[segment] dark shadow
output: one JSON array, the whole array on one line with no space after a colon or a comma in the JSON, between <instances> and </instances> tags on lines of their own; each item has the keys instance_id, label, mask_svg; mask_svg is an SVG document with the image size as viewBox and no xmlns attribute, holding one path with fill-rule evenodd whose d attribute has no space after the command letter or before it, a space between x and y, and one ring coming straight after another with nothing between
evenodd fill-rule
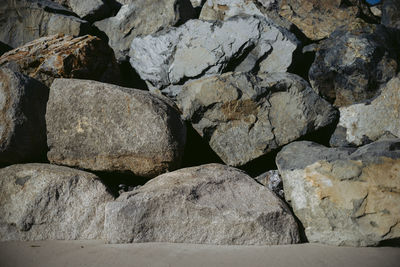
<instances>
[{"instance_id":1,"label":"dark shadow","mask_svg":"<svg viewBox=\"0 0 400 267\"><path fill-rule=\"evenodd\" d=\"M244 171L249 175L252 177L256 177L270 170L276 170L277 168L275 161L276 156L277 154L280 150L277 149L270 152L265 155L259 157L238 168Z\"/></svg>"},{"instance_id":2,"label":"dark shadow","mask_svg":"<svg viewBox=\"0 0 400 267\"><path fill-rule=\"evenodd\" d=\"M312 132L305 135L297 140L295 141L310 141L323 145L327 147L330 147L330 140L334 132L339 121L339 115L336 120L333 123L329 125Z\"/></svg>"},{"instance_id":3,"label":"dark shadow","mask_svg":"<svg viewBox=\"0 0 400 267\"><path fill-rule=\"evenodd\" d=\"M0 41L0 56L1 56L5 53L13 49L12 47Z\"/></svg>"},{"instance_id":4,"label":"dark shadow","mask_svg":"<svg viewBox=\"0 0 400 267\"><path fill-rule=\"evenodd\" d=\"M294 53L292 63L289 67L287 72L293 73L298 75L304 79L309 82L309 79L308 74L312 64L313 64L315 58L315 54L316 54L314 51L308 52L303 53L300 49L297 49Z\"/></svg>"},{"instance_id":5,"label":"dark shadow","mask_svg":"<svg viewBox=\"0 0 400 267\"><path fill-rule=\"evenodd\" d=\"M382 241L377 245L380 247L400 247L400 238L392 238L394 239L390 239Z\"/></svg>"},{"instance_id":6,"label":"dark shadow","mask_svg":"<svg viewBox=\"0 0 400 267\"><path fill-rule=\"evenodd\" d=\"M122 83L121 84L122 86L132 88L144 90L148 90L147 84L146 84L144 80L142 80L138 73L134 70L128 61L126 61L119 64L121 76Z\"/></svg>"}]
</instances>

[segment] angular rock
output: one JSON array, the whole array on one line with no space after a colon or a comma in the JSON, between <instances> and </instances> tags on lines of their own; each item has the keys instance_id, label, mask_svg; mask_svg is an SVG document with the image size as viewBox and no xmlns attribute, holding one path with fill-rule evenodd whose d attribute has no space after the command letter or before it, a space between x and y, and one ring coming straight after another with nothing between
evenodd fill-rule
<instances>
[{"instance_id":1,"label":"angular rock","mask_svg":"<svg viewBox=\"0 0 400 267\"><path fill-rule=\"evenodd\" d=\"M41 83L29 77L6 68L0 68L0 164L10 164L33 161L39 161L44 159L47 151L45 117L46 105L49 93L49 89Z\"/></svg>"},{"instance_id":2,"label":"angular rock","mask_svg":"<svg viewBox=\"0 0 400 267\"><path fill-rule=\"evenodd\" d=\"M377 93L381 85L383 85L396 75L398 67L398 61L399 55L397 51L396 41L391 37L391 33L382 26L361 24L357 26L353 25L354 28L349 31L345 28L337 30L327 39L322 42L317 52L316 57L309 71L309 77L312 87L322 96L336 106L346 106L373 98Z\"/></svg>"},{"instance_id":3,"label":"angular rock","mask_svg":"<svg viewBox=\"0 0 400 267\"><path fill-rule=\"evenodd\" d=\"M399 240L400 234L400 211L399 207L400 199L400 139L391 139L370 144L356 150L347 148L329 148L310 142L296 142L284 147L277 157L276 162L282 177L286 200L290 202L294 212L305 228L305 233L309 241L333 245L356 246L365 246L378 245L381 241Z\"/></svg>"},{"instance_id":4,"label":"angular rock","mask_svg":"<svg viewBox=\"0 0 400 267\"><path fill-rule=\"evenodd\" d=\"M247 163L311 132L333 123L338 115L336 111L329 103L318 96L303 79L294 74L284 73L275 73L256 76L245 73L228 73L221 75L217 75L188 83L184 85L182 91L177 98L177 102L185 119L190 121L198 133L209 142L210 146L226 164L233 166L240 166Z\"/></svg>"},{"instance_id":5,"label":"angular rock","mask_svg":"<svg viewBox=\"0 0 400 267\"><path fill-rule=\"evenodd\" d=\"M186 128L180 118L179 112L163 98L144 91L117 86L93 81L69 79L56 79L51 86L46 116L47 136L49 148L48 159L53 163L100 171L130 171L139 176L153 177L164 172L179 167L186 139Z\"/></svg>"},{"instance_id":6,"label":"angular rock","mask_svg":"<svg viewBox=\"0 0 400 267\"><path fill-rule=\"evenodd\" d=\"M57 35L53 35L38 39L6 53L0 57L0 66L7 67L32 77L40 81L50 87L55 78L73 78L97 80L112 83L118 83L120 80L119 68L117 64L111 48L99 38L93 36L87 35L75 38L71 36Z\"/></svg>"},{"instance_id":7,"label":"angular rock","mask_svg":"<svg viewBox=\"0 0 400 267\"><path fill-rule=\"evenodd\" d=\"M284 198L283 184L278 170L270 170L254 178L256 181L262 184L277 195L282 198Z\"/></svg>"},{"instance_id":8,"label":"angular rock","mask_svg":"<svg viewBox=\"0 0 400 267\"><path fill-rule=\"evenodd\" d=\"M400 1L398 0L385 0L383 1L382 10L382 18L381 23L386 26L391 28L400 29Z\"/></svg>"},{"instance_id":9,"label":"angular rock","mask_svg":"<svg viewBox=\"0 0 400 267\"><path fill-rule=\"evenodd\" d=\"M83 0L85 1L79 0L51 0L69 8L80 17L83 19L91 22L103 19L107 17L112 15L113 9L112 1L108 0Z\"/></svg>"},{"instance_id":10,"label":"angular rock","mask_svg":"<svg viewBox=\"0 0 400 267\"><path fill-rule=\"evenodd\" d=\"M352 105L347 107L340 108L340 119L334 134L331 139L331 145L335 146L352 145L359 146L370 142L375 141L384 136L400 137L400 76L398 76L389 81L385 87L381 89L381 94L371 101L365 103Z\"/></svg>"},{"instance_id":11,"label":"angular rock","mask_svg":"<svg viewBox=\"0 0 400 267\"><path fill-rule=\"evenodd\" d=\"M194 8L197 8L202 6L202 4L203 0L190 0L191 3Z\"/></svg>"},{"instance_id":12,"label":"angular rock","mask_svg":"<svg viewBox=\"0 0 400 267\"><path fill-rule=\"evenodd\" d=\"M107 35L109 39L109 44L113 49L118 61L123 61L128 60L129 49L132 41L135 37L149 35L167 27L176 25L178 22L183 22L190 18L194 18L195 14L194 10L189 1L190 0L160 0L156 1L150 0L138 0L129 2L129 4L123 5L116 16L95 23L94 25L97 27Z\"/></svg>"},{"instance_id":13,"label":"angular rock","mask_svg":"<svg viewBox=\"0 0 400 267\"><path fill-rule=\"evenodd\" d=\"M132 43L130 53L130 62L142 79L148 82L152 88L162 89L168 86L178 86L188 80L198 78L203 76L221 73L228 69L234 69L238 71L249 71L257 69L261 72L285 72L292 62L292 55L299 43L294 35L265 18L248 16L232 17L225 21L211 21L191 20L177 28L171 28L156 34L135 38ZM179 88L174 91L166 88L165 93L174 96L179 90Z\"/></svg>"},{"instance_id":14,"label":"angular rock","mask_svg":"<svg viewBox=\"0 0 400 267\"><path fill-rule=\"evenodd\" d=\"M107 233L107 241L111 243L150 242L168 242L241 245L269 245L298 243L300 239L297 225L287 206L269 190L256 182L240 170L219 164L210 164L196 167L181 169L177 171L161 175L136 190L122 194L116 201L107 204L106 211L105 229Z\"/></svg>"},{"instance_id":15,"label":"angular rock","mask_svg":"<svg viewBox=\"0 0 400 267\"><path fill-rule=\"evenodd\" d=\"M104 234L104 226L105 204L113 199L112 195L108 193L106 188L101 182L98 177L93 174L64 167L47 164L22 164L0 169L0 241L15 240L44 240L51 239L55 240L96 239L102 239Z\"/></svg>"},{"instance_id":16,"label":"angular rock","mask_svg":"<svg viewBox=\"0 0 400 267\"><path fill-rule=\"evenodd\" d=\"M59 34L65 34L75 36L81 35L87 33L90 28L89 23L79 18L72 12L58 4L47 0L20 0L18 1L5 1L0 6L0 41L12 47L18 47L26 43L44 36Z\"/></svg>"}]
</instances>

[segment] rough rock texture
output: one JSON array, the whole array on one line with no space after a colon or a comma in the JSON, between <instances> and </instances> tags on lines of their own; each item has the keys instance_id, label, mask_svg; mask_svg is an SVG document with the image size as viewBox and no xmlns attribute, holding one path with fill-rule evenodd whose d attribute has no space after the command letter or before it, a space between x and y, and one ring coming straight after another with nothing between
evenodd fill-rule
<instances>
[{"instance_id":1,"label":"rough rock texture","mask_svg":"<svg viewBox=\"0 0 400 267\"><path fill-rule=\"evenodd\" d=\"M372 98L376 95L379 87L387 82L396 75L398 67L397 61L399 56L396 50L398 47L388 31L384 27L375 25L353 25L353 27L349 32L346 28L336 30L329 38L322 42L317 52L315 60L310 69L309 74L309 78L312 86L317 92L336 106L346 106Z\"/></svg>"},{"instance_id":2,"label":"rough rock texture","mask_svg":"<svg viewBox=\"0 0 400 267\"><path fill-rule=\"evenodd\" d=\"M215 74L223 72L227 69L234 69L238 71L249 71L259 69L259 72L273 72L286 71L292 61L292 54L299 44L295 36L286 30L277 26L267 19L258 17L243 16L235 17L225 21L211 21L191 20L177 28L172 28L156 34L134 39L131 46L130 55L130 62L142 78L156 88L161 89L170 85L180 85L189 79L194 79L202 76ZM165 93L174 96L180 91L174 92L170 89L166 89Z\"/></svg>"},{"instance_id":3,"label":"rough rock texture","mask_svg":"<svg viewBox=\"0 0 400 267\"><path fill-rule=\"evenodd\" d=\"M389 81L385 87L381 89L381 94L370 102L362 103L340 108L340 120L336 130L331 139L331 145L336 146L350 145L348 144L359 146L377 140L383 136L400 137L400 76L399 76Z\"/></svg>"},{"instance_id":4,"label":"rough rock texture","mask_svg":"<svg viewBox=\"0 0 400 267\"><path fill-rule=\"evenodd\" d=\"M32 77L42 82L48 86L50 86L55 78L75 78L96 80L113 83L118 83L120 79L119 69L115 59L111 48L99 38L88 35L75 38L71 36L57 35L44 37L31 42L23 46L6 53L0 57L0 66L4 66Z\"/></svg>"},{"instance_id":5,"label":"rough rock texture","mask_svg":"<svg viewBox=\"0 0 400 267\"><path fill-rule=\"evenodd\" d=\"M400 139L390 139L392 140L379 141L362 147L355 151L348 149L329 148L310 142L296 142L284 147L277 157L276 162L282 177L286 199L290 202L295 214L300 220L305 228L305 233L309 241L335 245L358 246L365 246L376 245L385 240L399 240L400 234L400 211L399 207L400 199Z\"/></svg>"},{"instance_id":6,"label":"rough rock texture","mask_svg":"<svg viewBox=\"0 0 400 267\"><path fill-rule=\"evenodd\" d=\"M78 18L75 14L58 4L47 0L2 0L2 4L0 4L0 41L12 47L17 47L26 43L44 36L57 34L60 33L75 36L87 33L90 27L89 23Z\"/></svg>"},{"instance_id":7,"label":"rough rock texture","mask_svg":"<svg viewBox=\"0 0 400 267\"><path fill-rule=\"evenodd\" d=\"M273 192L277 195L282 198L284 198L283 184L278 170L270 170L254 178L256 181L262 184L267 187Z\"/></svg>"},{"instance_id":8,"label":"rough rock texture","mask_svg":"<svg viewBox=\"0 0 400 267\"><path fill-rule=\"evenodd\" d=\"M91 22L106 18L107 16L111 16L113 11L114 7L111 0L53 0L51 1L56 2L67 7L83 19Z\"/></svg>"},{"instance_id":9,"label":"rough rock texture","mask_svg":"<svg viewBox=\"0 0 400 267\"><path fill-rule=\"evenodd\" d=\"M120 61L128 60L128 55L131 42L135 37L149 35L167 27L175 25L179 22L183 22L188 19L194 18L195 13L193 8L188 0L160 0L156 1L152 0L137 0L125 5L123 5L116 16L95 23L96 28L97 27L107 35L109 39L109 44L114 50L117 59Z\"/></svg>"},{"instance_id":10,"label":"rough rock texture","mask_svg":"<svg viewBox=\"0 0 400 267\"><path fill-rule=\"evenodd\" d=\"M45 118L46 106L49 90L45 85L29 77L6 68L0 68L0 164L10 164L44 159L47 151Z\"/></svg>"},{"instance_id":11,"label":"rough rock texture","mask_svg":"<svg viewBox=\"0 0 400 267\"><path fill-rule=\"evenodd\" d=\"M130 171L139 176L153 177L168 170L179 167L186 139L186 128L180 118L179 112L162 98L147 92L93 81L69 79L56 79L51 86L46 116L47 134L49 148L48 159L53 163L79 167L87 169L103 171Z\"/></svg>"},{"instance_id":12,"label":"rough rock texture","mask_svg":"<svg viewBox=\"0 0 400 267\"><path fill-rule=\"evenodd\" d=\"M46 164L23 164L10 166L0 170L0 240L32 240L61 239L65 240L76 239L99 239L103 238L105 203L114 199L108 192L96 175L85 172L64 167Z\"/></svg>"},{"instance_id":13,"label":"rough rock texture","mask_svg":"<svg viewBox=\"0 0 400 267\"><path fill-rule=\"evenodd\" d=\"M334 122L338 114L329 103L318 96L303 79L296 75L287 73L275 73L256 76L245 73L227 73L205 78L185 84L177 98L177 102L185 119L190 121L199 134L208 141L211 147L225 163L234 166L240 166L279 147L297 139L304 135Z\"/></svg>"},{"instance_id":14,"label":"rough rock texture","mask_svg":"<svg viewBox=\"0 0 400 267\"><path fill-rule=\"evenodd\" d=\"M203 0L190 0L191 3L194 8L201 7L203 1L204 2Z\"/></svg>"},{"instance_id":15,"label":"rough rock texture","mask_svg":"<svg viewBox=\"0 0 400 267\"><path fill-rule=\"evenodd\" d=\"M389 27L393 28L400 29L400 1L398 0L385 0L383 1L382 10L382 18L381 23L386 26Z\"/></svg>"},{"instance_id":16,"label":"rough rock texture","mask_svg":"<svg viewBox=\"0 0 400 267\"><path fill-rule=\"evenodd\" d=\"M219 164L210 164L180 170L162 175L150 181L139 189L122 194L116 201L107 204L105 226L108 242L115 243L140 242L169 242L242 245L266 245L299 243L298 227L291 213L285 204L270 191L239 170Z\"/></svg>"},{"instance_id":17,"label":"rough rock texture","mask_svg":"<svg viewBox=\"0 0 400 267\"><path fill-rule=\"evenodd\" d=\"M309 38L313 40L319 40L328 37L337 27L349 24L356 20L358 15L364 11L369 10L363 1L359 0L352 1L352 0L346 2L341 0L331 0L327 1L313 0L280 0L279 14L293 23Z\"/></svg>"}]
</instances>

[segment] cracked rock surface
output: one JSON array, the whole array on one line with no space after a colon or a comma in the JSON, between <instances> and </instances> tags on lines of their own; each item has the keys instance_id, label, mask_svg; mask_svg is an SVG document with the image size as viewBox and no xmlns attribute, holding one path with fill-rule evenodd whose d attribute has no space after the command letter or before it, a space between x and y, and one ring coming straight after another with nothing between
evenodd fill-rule
<instances>
[{"instance_id":1,"label":"cracked rock surface","mask_svg":"<svg viewBox=\"0 0 400 267\"><path fill-rule=\"evenodd\" d=\"M19 164L0 169L0 240L75 240L102 239L104 232L104 226L105 204L114 199L101 182L99 178L93 174L69 168L47 164Z\"/></svg>"},{"instance_id":2,"label":"cracked rock surface","mask_svg":"<svg viewBox=\"0 0 400 267\"><path fill-rule=\"evenodd\" d=\"M148 82L150 86L160 89L170 86L162 92L173 97L179 93L180 88L176 89L174 85L181 85L188 80L194 79L209 75L221 73L227 70L246 71L256 70L260 73L267 72L285 72L292 62L293 53L299 44L294 35L265 18L248 16L237 16L224 21L211 21L191 20L177 28L171 28L155 34L136 38L132 41L130 52L130 62L142 79Z\"/></svg>"},{"instance_id":3,"label":"cracked rock surface","mask_svg":"<svg viewBox=\"0 0 400 267\"><path fill-rule=\"evenodd\" d=\"M245 73L228 73L221 75L217 75L197 80L186 84L177 98L177 103L181 110L184 118L190 121L198 133L209 142L211 147L225 163L234 166L240 166L294 140L311 132L333 123L338 115L336 111L329 103L318 96L304 80L295 74L283 73L273 73L256 76Z\"/></svg>"},{"instance_id":4,"label":"cracked rock surface","mask_svg":"<svg viewBox=\"0 0 400 267\"><path fill-rule=\"evenodd\" d=\"M358 149L344 148L328 148L318 144L305 141L292 143L283 148L278 154L276 161L280 173L282 177L286 200L291 204L294 212L305 228L305 233L309 241L333 245L356 246L366 246L377 245L384 240L394 240L400 238L400 138L374 142ZM298 155L307 155L306 157Z\"/></svg>"},{"instance_id":5,"label":"cracked rock surface","mask_svg":"<svg viewBox=\"0 0 400 267\"><path fill-rule=\"evenodd\" d=\"M220 164L209 164L200 166L182 169L159 176L138 189L124 193L113 202L107 203L106 212L105 229L107 233L107 241L111 243L150 242L163 242L229 245L262 245L291 244L300 242L298 226L286 204L265 187L259 184L240 170Z\"/></svg>"}]
</instances>

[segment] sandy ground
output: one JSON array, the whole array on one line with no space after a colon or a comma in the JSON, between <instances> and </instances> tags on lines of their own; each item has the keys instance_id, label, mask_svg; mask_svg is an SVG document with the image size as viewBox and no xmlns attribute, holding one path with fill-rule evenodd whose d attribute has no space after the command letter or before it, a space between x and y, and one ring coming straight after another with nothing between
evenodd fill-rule
<instances>
[{"instance_id":1,"label":"sandy ground","mask_svg":"<svg viewBox=\"0 0 400 267\"><path fill-rule=\"evenodd\" d=\"M326 267L335 266L344 267L348 266L355 267L387 267L400 267L400 248L385 247L381 248L365 248L335 247L312 244L289 245L279 246L224 246L181 244L159 243L129 244L117 245L105 244L101 241L41 241L39 242L0 242L0 266L4 267L57 266L77 267L82 266L94 266L98 267L109 266L182 266L188 267L201 266L242 266L246 267L253 266L270 266L279 267L283 266L300 267L321 266Z\"/></svg>"}]
</instances>

